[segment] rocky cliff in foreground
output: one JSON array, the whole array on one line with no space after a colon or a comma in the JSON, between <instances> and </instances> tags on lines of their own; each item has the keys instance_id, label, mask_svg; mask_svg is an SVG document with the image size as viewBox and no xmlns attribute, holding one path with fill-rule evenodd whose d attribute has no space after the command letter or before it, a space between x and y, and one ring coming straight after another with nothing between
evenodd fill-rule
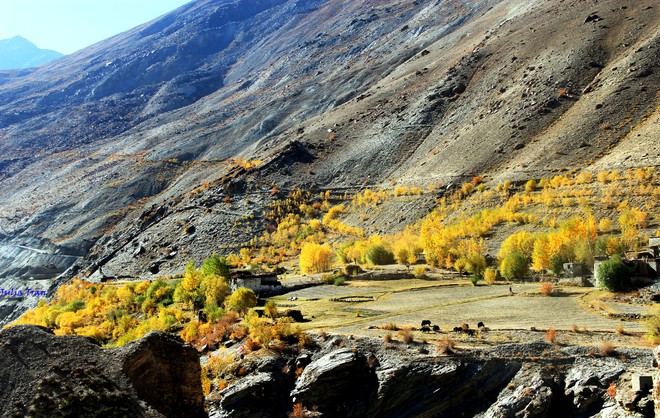
<instances>
[{"instance_id":1,"label":"rocky cliff in foreground","mask_svg":"<svg viewBox=\"0 0 660 418\"><path fill-rule=\"evenodd\" d=\"M582 347L561 347L543 343L512 344L486 350L464 350L452 355L437 355L435 346L423 343L407 345L395 342L383 345L382 341L334 337L313 350L293 355L264 355L244 357L240 365L244 375L222 390L209 395L211 417L282 417L296 405L302 416L345 417L478 417L482 418L545 417L653 417L654 404L650 385L638 391L631 388L640 376L653 376L653 358L651 350L619 349L605 355L597 349Z\"/></svg>"},{"instance_id":2,"label":"rocky cliff in foreground","mask_svg":"<svg viewBox=\"0 0 660 418\"><path fill-rule=\"evenodd\" d=\"M140 340L117 349L103 349L93 339L73 336L57 337L49 329L33 326L17 326L0 331L0 417L198 417L205 416L203 397L200 381L200 368L198 352L188 346L184 346L177 337L162 333L151 333Z\"/></svg>"},{"instance_id":3,"label":"rocky cliff in foreground","mask_svg":"<svg viewBox=\"0 0 660 418\"><path fill-rule=\"evenodd\" d=\"M17 417L68 416L97 417L284 417L296 408L300 416L333 417L472 417L488 418L521 417L654 417L652 383L648 386L643 377L655 375L652 350L623 348L605 351L586 347L559 346L545 343L510 344L484 350L458 349L447 356L438 354L437 347L423 342L406 344L395 341L384 344L382 340L347 337L315 337L315 342L306 348L290 347L279 351L261 350L250 353L241 343L231 348L235 361L230 368L236 370L236 377L217 376L229 384L213 388L204 405L198 353L175 337L162 333L152 333L121 348L103 349L89 338L70 336L55 337L48 329L32 326L17 326L0 331L0 416ZM209 354L226 356L229 352Z\"/></svg>"}]
</instances>

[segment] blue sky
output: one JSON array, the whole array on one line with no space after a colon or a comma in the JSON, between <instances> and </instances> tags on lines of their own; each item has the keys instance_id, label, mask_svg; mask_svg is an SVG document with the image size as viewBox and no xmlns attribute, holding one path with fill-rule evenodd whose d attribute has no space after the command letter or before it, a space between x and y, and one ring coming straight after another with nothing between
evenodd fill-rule
<instances>
[{"instance_id":1,"label":"blue sky","mask_svg":"<svg viewBox=\"0 0 660 418\"><path fill-rule=\"evenodd\" d=\"M68 54L154 19L190 1L191 0L0 0L0 39L7 39L17 35L23 36L41 48L55 50L62 53Z\"/></svg>"}]
</instances>

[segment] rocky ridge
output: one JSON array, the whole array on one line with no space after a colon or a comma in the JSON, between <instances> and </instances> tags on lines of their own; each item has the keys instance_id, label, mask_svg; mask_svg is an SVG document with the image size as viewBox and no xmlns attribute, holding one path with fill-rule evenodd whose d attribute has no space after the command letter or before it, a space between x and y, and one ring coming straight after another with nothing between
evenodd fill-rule
<instances>
[{"instance_id":1,"label":"rocky ridge","mask_svg":"<svg viewBox=\"0 0 660 418\"><path fill-rule=\"evenodd\" d=\"M316 348L294 355L289 354L254 357L246 356L241 362L241 368L248 372L224 389L210 395L210 415L218 417L283 416L298 403L316 416L393 417L547 417L558 416L575 417L586 416L609 417L617 416L652 417L654 404L650 386L636 392L630 384L640 375L653 376L653 355L649 350L631 349L616 349L616 356L603 356L596 350L583 347L561 347L543 343L512 344L484 350L463 350L451 355L436 355L434 347L421 343L409 345L365 339L333 337ZM291 372L296 369L299 377L292 377Z\"/></svg>"},{"instance_id":2,"label":"rocky ridge","mask_svg":"<svg viewBox=\"0 0 660 418\"><path fill-rule=\"evenodd\" d=\"M593 348L555 345L543 343L510 344L488 349L459 348L444 355L436 354L436 347L423 342L406 344L395 341L383 344L383 340L336 336L314 338L315 344L299 349L247 353L242 343L232 347L239 375L222 389L214 388L205 401L202 394L199 354L176 337L162 333L152 333L121 348L104 349L91 339L73 336L54 336L50 330L34 326L17 326L0 331L0 395L4 401L0 408L2 416L86 416L277 417L286 416L297 404L311 416L338 417L546 417L560 416L573 417L653 417L654 401L660 404L656 391L643 380L658 373L650 350L622 348L603 354Z\"/></svg>"}]
</instances>

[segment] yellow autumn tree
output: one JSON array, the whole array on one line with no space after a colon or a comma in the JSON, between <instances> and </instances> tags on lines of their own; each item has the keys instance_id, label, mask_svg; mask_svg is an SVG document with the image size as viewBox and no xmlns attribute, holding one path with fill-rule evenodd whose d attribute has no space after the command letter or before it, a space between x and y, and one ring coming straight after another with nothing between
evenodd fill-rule
<instances>
[{"instance_id":1,"label":"yellow autumn tree","mask_svg":"<svg viewBox=\"0 0 660 418\"><path fill-rule=\"evenodd\" d=\"M482 277L487 265L484 255L487 250L483 239L467 239L459 242L455 254L456 260L454 266L457 271L465 271L478 277Z\"/></svg>"},{"instance_id":2,"label":"yellow autumn tree","mask_svg":"<svg viewBox=\"0 0 660 418\"><path fill-rule=\"evenodd\" d=\"M531 262L535 239L534 235L526 231L521 231L511 235L503 242L498 255L500 262L499 268L501 276L508 280L521 279L527 275L529 268Z\"/></svg>"},{"instance_id":3,"label":"yellow autumn tree","mask_svg":"<svg viewBox=\"0 0 660 418\"><path fill-rule=\"evenodd\" d=\"M212 275L202 278L200 285L200 290L205 304L214 303L218 306L222 306L226 297L231 293L231 289L225 278L217 275Z\"/></svg>"},{"instance_id":4,"label":"yellow autumn tree","mask_svg":"<svg viewBox=\"0 0 660 418\"><path fill-rule=\"evenodd\" d=\"M346 211L345 206L341 204L336 206L331 207L328 211L324 216L322 221L324 225L328 225L332 219L333 221L343 215Z\"/></svg>"},{"instance_id":5,"label":"yellow autumn tree","mask_svg":"<svg viewBox=\"0 0 660 418\"><path fill-rule=\"evenodd\" d=\"M300 255L300 267L302 272L306 274L315 273L319 273L328 270L332 264L334 254L331 248L327 245L322 245L308 242L303 245Z\"/></svg>"},{"instance_id":6,"label":"yellow autumn tree","mask_svg":"<svg viewBox=\"0 0 660 418\"><path fill-rule=\"evenodd\" d=\"M547 234L540 234L534 242L532 254L532 269L537 272L544 272L550 268L550 262L552 254L550 253L549 239Z\"/></svg>"},{"instance_id":7,"label":"yellow autumn tree","mask_svg":"<svg viewBox=\"0 0 660 418\"><path fill-rule=\"evenodd\" d=\"M413 264L417 262L419 255L423 252L423 248L419 245L419 238L409 226L404 231L396 236L393 246L393 250L396 261L400 264Z\"/></svg>"},{"instance_id":8,"label":"yellow autumn tree","mask_svg":"<svg viewBox=\"0 0 660 418\"><path fill-rule=\"evenodd\" d=\"M619 218L619 222L621 229L621 235L623 240L627 245L631 245L639 233L639 230L646 227L648 222L648 213L642 211L637 208L632 208L628 209L623 209Z\"/></svg>"},{"instance_id":9,"label":"yellow autumn tree","mask_svg":"<svg viewBox=\"0 0 660 418\"><path fill-rule=\"evenodd\" d=\"M449 230L445 228L442 222L441 215L435 211L423 220L420 230L420 243L424 250L426 261L430 264L437 267L443 264L456 244L456 237Z\"/></svg>"},{"instance_id":10,"label":"yellow autumn tree","mask_svg":"<svg viewBox=\"0 0 660 418\"><path fill-rule=\"evenodd\" d=\"M609 233L612 227L612 224L609 218L603 218L599 221L598 225L598 229L602 232L605 233Z\"/></svg>"},{"instance_id":11,"label":"yellow autumn tree","mask_svg":"<svg viewBox=\"0 0 660 418\"><path fill-rule=\"evenodd\" d=\"M250 308L256 306L257 302L257 298L255 294L251 289L243 288L239 288L228 297L226 299L224 305L226 310L239 313L239 314L244 315L247 313Z\"/></svg>"},{"instance_id":12,"label":"yellow autumn tree","mask_svg":"<svg viewBox=\"0 0 660 418\"><path fill-rule=\"evenodd\" d=\"M508 254L515 253L519 253L527 258L531 258L533 252L535 237L532 233L525 231L521 231L511 235L505 239L501 246L498 256L501 259L505 258Z\"/></svg>"},{"instance_id":13,"label":"yellow autumn tree","mask_svg":"<svg viewBox=\"0 0 660 418\"><path fill-rule=\"evenodd\" d=\"M184 276L180 284L176 289L173 296L173 300L176 302L190 304L201 303L200 290L199 288L202 280L202 274L197 269L193 260L190 260L186 266Z\"/></svg>"}]
</instances>

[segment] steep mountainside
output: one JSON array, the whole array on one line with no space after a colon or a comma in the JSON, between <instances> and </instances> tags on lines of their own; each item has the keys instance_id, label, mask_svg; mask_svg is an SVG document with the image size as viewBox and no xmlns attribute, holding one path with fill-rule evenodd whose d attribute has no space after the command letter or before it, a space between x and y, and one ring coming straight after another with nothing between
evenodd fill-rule
<instances>
[{"instance_id":1,"label":"steep mountainside","mask_svg":"<svg viewBox=\"0 0 660 418\"><path fill-rule=\"evenodd\" d=\"M239 245L265 228L259 217L272 197L297 185L314 190L353 190L372 184L388 186L392 180L411 185L447 184L482 173L491 181L535 177L565 169L658 165L660 7L652 0L630 2L561 0L522 2L515 0L468 1L318 0L197 0L155 21L33 70L0 72L0 280L5 288L22 286L29 279L33 288L48 287L52 278L75 264L75 270L130 276L178 271L191 256L199 260L215 250ZM239 157L264 161L260 167L249 172L227 159ZM412 210L410 217L420 216L428 207Z\"/></svg>"},{"instance_id":2,"label":"steep mountainside","mask_svg":"<svg viewBox=\"0 0 660 418\"><path fill-rule=\"evenodd\" d=\"M10 39L0 40L0 70L22 69L35 67L58 58L63 55L57 51L41 49L26 39L20 36L17 36Z\"/></svg>"}]
</instances>

